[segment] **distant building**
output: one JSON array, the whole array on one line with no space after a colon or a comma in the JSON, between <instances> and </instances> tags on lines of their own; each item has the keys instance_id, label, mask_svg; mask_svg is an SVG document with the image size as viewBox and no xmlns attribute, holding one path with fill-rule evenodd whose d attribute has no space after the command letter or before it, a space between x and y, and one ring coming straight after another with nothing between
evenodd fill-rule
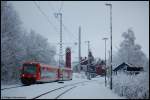
<instances>
[{"instance_id":1,"label":"distant building","mask_svg":"<svg viewBox=\"0 0 150 100\"><path fill-rule=\"evenodd\" d=\"M96 67L96 74L99 75L103 75L101 76L105 75L105 62L103 61L99 61L101 62L97 62Z\"/></svg>"},{"instance_id":2,"label":"distant building","mask_svg":"<svg viewBox=\"0 0 150 100\"><path fill-rule=\"evenodd\" d=\"M142 70L143 72L143 67L138 67L131 64L128 64L124 62L118 66L117 67L113 69L114 74L118 75L117 74L117 73L124 72L124 73L132 75L133 74L139 74Z\"/></svg>"},{"instance_id":3,"label":"distant building","mask_svg":"<svg viewBox=\"0 0 150 100\"><path fill-rule=\"evenodd\" d=\"M87 70L87 68L88 60L86 56L85 58L81 59L81 71L82 71L86 72Z\"/></svg>"},{"instance_id":4,"label":"distant building","mask_svg":"<svg viewBox=\"0 0 150 100\"><path fill-rule=\"evenodd\" d=\"M92 64L91 62L90 68L88 71L87 68L88 60L85 56L85 58L81 60L81 71L86 71L84 72L90 71L90 72L93 78L94 77L97 75L101 75L104 76L105 74L105 63L102 59L102 61L100 60L96 62L96 60L94 63L94 60Z\"/></svg>"},{"instance_id":5,"label":"distant building","mask_svg":"<svg viewBox=\"0 0 150 100\"><path fill-rule=\"evenodd\" d=\"M91 57L93 58L89 60L90 65L91 66L87 67L88 63L88 60L86 56L84 59L81 59L81 71L87 72L86 73L86 75L88 71L89 73L90 71L91 77L95 77L96 75L96 68L94 60L94 57Z\"/></svg>"}]
</instances>

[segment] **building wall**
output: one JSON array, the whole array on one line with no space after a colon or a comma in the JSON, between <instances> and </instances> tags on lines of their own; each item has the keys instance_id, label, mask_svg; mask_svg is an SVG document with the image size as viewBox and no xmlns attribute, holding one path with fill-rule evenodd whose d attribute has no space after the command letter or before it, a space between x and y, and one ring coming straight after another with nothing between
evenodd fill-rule
<instances>
[{"instance_id":1,"label":"building wall","mask_svg":"<svg viewBox=\"0 0 150 100\"><path fill-rule=\"evenodd\" d=\"M96 67L96 74L99 75L105 75L105 71L104 66L99 65L97 66Z\"/></svg>"}]
</instances>

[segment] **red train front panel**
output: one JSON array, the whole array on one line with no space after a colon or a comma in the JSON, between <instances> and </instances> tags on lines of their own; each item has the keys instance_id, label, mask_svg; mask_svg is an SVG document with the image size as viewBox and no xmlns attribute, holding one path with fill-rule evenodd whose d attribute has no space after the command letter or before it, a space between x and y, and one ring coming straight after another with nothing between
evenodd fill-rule
<instances>
[{"instance_id":1,"label":"red train front panel","mask_svg":"<svg viewBox=\"0 0 150 100\"><path fill-rule=\"evenodd\" d=\"M37 67L37 63L29 62L25 62L27 63L24 63L22 68L21 71L21 76L20 74L21 82L24 84L32 84L36 82L37 76L37 71L38 73Z\"/></svg>"}]
</instances>

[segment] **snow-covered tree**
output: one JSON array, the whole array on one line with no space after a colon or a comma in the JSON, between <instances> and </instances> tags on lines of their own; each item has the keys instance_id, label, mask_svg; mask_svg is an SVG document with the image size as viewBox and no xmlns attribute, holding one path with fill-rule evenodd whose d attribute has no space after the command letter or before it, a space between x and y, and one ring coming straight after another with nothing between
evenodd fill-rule
<instances>
[{"instance_id":1,"label":"snow-covered tree","mask_svg":"<svg viewBox=\"0 0 150 100\"><path fill-rule=\"evenodd\" d=\"M17 13L13 8L13 6L6 1L2 1L1 4L1 35L1 71L1 76L2 80L7 80L12 79L17 77L18 73L17 71L16 73L17 67L17 57L19 56L20 52L20 45L17 43L20 43L21 29L21 22Z\"/></svg>"},{"instance_id":2,"label":"snow-covered tree","mask_svg":"<svg viewBox=\"0 0 150 100\"><path fill-rule=\"evenodd\" d=\"M54 57L56 53L55 47L54 47L50 45L49 46L48 40L39 34L35 33L32 29L31 31L26 37L26 41L24 41L26 52L26 60L31 60L38 61L44 63L53 65L56 64L56 60L55 62Z\"/></svg>"},{"instance_id":3,"label":"snow-covered tree","mask_svg":"<svg viewBox=\"0 0 150 100\"><path fill-rule=\"evenodd\" d=\"M149 79L147 77L147 73L145 72L143 72L139 74L134 76L133 74L133 76L124 74L125 73L120 73L119 75L115 76L113 76L113 91L119 95L122 96L124 96L129 99L148 99L149 97Z\"/></svg>"},{"instance_id":4,"label":"snow-covered tree","mask_svg":"<svg viewBox=\"0 0 150 100\"><path fill-rule=\"evenodd\" d=\"M128 31L123 33L122 36L124 39L121 43L117 53L113 54L113 65L119 65L120 64L124 62L135 65L135 66L139 67L139 66L144 68L144 72L139 73L141 74L135 75L127 75L123 73L115 76L113 76L113 89L117 94L125 96L129 99L148 99L149 97L149 70L149 61L148 59L142 51L141 49L142 47L138 44L135 43L135 39L136 39L133 31L131 30L133 29L128 29ZM113 66L115 67L117 66ZM109 59L110 61L110 58Z\"/></svg>"},{"instance_id":5,"label":"snow-covered tree","mask_svg":"<svg viewBox=\"0 0 150 100\"><path fill-rule=\"evenodd\" d=\"M142 48L139 44L135 44L135 39L136 39L133 31L131 30L133 29L128 29L128 31L123 33L122 36L125 39L121 42L120 47L117 53L116 52L114 56L113 54L113 64L116 65L123 63L121 62L125 62L131 64L132 64L138 67L138 66L140 67L144 67L146 62L147 62L148 58L146 56L142 51L141 48Z\"/></svg>"},{"instance_id":6,"label":"snow-covered tree","mask_svg":"<svg viewBox=\"0 0 150 100\"><path fill-rule=\"evenodd\" d=\"M56 53L55 47L50 45L47 40L47 39L33 31L29 32L31 33L26 32L26 30L21 27L21 22L17 13L9 2L5 1L1 1L1 82L8 82L10 83L14 81L19 81L19 68L22 64L25 61L34 60L39 61L43 63L54 65L56 64L56 62L54 58L54 56Z\"/></svg>"}]
</instances>

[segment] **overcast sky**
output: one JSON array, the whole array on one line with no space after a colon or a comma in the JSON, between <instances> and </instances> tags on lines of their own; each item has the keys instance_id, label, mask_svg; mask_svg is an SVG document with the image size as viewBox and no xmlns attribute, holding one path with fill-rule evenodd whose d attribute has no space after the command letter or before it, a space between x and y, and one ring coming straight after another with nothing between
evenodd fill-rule
<instances>
[{"instance_id":1,"label":"overcast sky","mask_svg":"<svg viewBox=\"0 0 150 100\"><path fill-rule=\"evenodd\" d=\"M112 2L106 1L51 1L36 1L36 3L40 6L42 11L48 16L50 21L53 24L50 24L47 20L44 15L41 14L41 13L35 5L33 1L11 1L11 2L15 8L19 15L25 29L29 31L31 29L35 30L37 33L41 34L48 39L49 42L57 47L57 53L59 53L59 45L57 44L59 41L59 21L53 14L59 12L60 7L63 15L63 24L68 28L66 29L63 28L63 42L67 44L63 44L63 49L64 51L66 46L70 46L72 49L72 56L73 60L78 60L78 45L74 45L73 43L78 41L78 29L80 25L81 27L81 43L82 41L81 50L81 55L83 56L87 56L87 50L88 52L87 43L84 42L88 40L90 41L90 47L94 57L99 57L103 59L105 57L104 40L102 40L103 37L107 37L110 38L110 9L106 6L105 7L105 3L112 3L112 25L113 23L112 29L113 53L115 53L119 47L119 45L123 39L121 36L122 33L127 31L129 29L127 28L132 28L135 34L136 39L136 43L141 45L142 46L142 50L147 56L149 59L149 2L147 1L110 1ZM108 50L110 50L110 39L107 42L107 59L108 57ZM58 58L58 56L55 57Z\"/></svg>"}]
</instances>

